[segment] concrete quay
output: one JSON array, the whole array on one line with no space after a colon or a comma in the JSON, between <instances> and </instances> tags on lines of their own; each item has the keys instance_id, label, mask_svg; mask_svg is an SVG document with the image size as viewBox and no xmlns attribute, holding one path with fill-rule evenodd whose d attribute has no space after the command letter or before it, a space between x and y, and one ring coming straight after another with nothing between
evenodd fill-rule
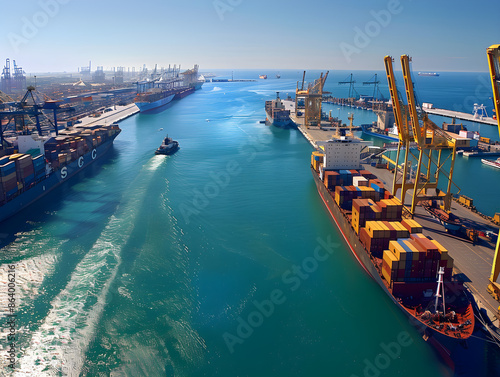
<instances>
[{"instance_id":1,"label":"concrete quay","mask_svg":"<svg viewBox=\"0 0 500 377\"><path fill-rule=\"evenodd\" d=\"M75 126L83 126L100 124L104 123L107 124L111 124L125 119L139 112L139 110L135 103L130 105L121 106L117 105L112 107L114 110L104 113L98 117L94 117L88 116L81 118L81 122Z\"/></svg>"},{"instance_id":2,"label":"concrete quay","mask_svg":"<svg viewBox=\"0 0 500 377\"><path fill-rule=\"evenodd\" d=\"M460 112L443 109L436 108L424 109L426 113L434 115L438 115L451 118L455 118L468 121L487 124L497 126L497 120L490 117L475 118L473 114L464 113Z\"/></svg>"}]
</instances>

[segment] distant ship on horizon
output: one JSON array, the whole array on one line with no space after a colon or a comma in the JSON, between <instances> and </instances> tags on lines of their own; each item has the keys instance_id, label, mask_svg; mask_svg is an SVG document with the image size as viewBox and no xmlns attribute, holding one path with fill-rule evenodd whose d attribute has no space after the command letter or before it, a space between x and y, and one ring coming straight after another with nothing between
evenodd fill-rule
<instances>
[{"instance_id":1,"label":"distant ship on horizon","mask_svg":"<svg viewBox=\"0 0 500 377\"><path fill-rule=\"evenodd\" d=\"M421 76L439 76L439 73L433 72L418 72L418 75Z\"/></svg>"}]
</instances>

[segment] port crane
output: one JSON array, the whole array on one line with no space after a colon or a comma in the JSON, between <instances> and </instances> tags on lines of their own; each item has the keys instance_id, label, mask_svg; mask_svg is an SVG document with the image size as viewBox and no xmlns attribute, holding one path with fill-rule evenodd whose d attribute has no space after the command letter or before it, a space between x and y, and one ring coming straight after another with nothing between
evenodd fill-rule
<instances>
[{"instance_id":1,"label":"port crane","mask_svg":"<svg viewBox=\"0 0 500 377\"><path fill-rule=\"evenodd\" d=\"M487 48L487 55L490 75L491 79L496 118L497 119L499 134L500 136L500 60L500 44L493 45ZM498 301L500 301L500 284L497 282L500 274L500 233L497 241L493 262L492 269L489 281L488 290L493 297Z\"/></svg>"},{"instance_id":2,"label":"port crane","mask_svg":"<svg viewBox=\"0 0 500 377\"><path fill-rule=\"evenodd\" d=\"M311 126L316 126L321 127L321 112L323 93L324 95L323 89L329 73L328 70L324 76L321 72L320 78L311 83L309 83L307 89L304 89L304 82L306 70L303 74L302 84L300 90L297 83L295 102L295 108L298 109L298 99L301 98L304 100L305 109L304 114L304 125L308 128Z\"/></svg>"},{"instance_id":3,"label":"port crane","mask_svg":"<svg viewBox=\"0 0 500 377\"><path fill-rule=\"evenodd\" d=\"M57 118L57 113L64 112L71 112L75 110L73 107L61 107L62 101L50 100L46 95L44 103L34 96L35 88L36 87L29 85L23 98L18 102L10 103L11 109L0 111L0 147L7 143L4 137L5 127L7 127L13 119L20 119L21 124L24 132L30 132L27 128L26 121L26 117L35 117L35 125L39 134L42 135L42 128L40 122L40 116L44 116L53 129L56 135L58 135ZM46 110L53 110L53 122L43 111Z\"/></svg>"},{"instance_id":4,"label":"port crane","mask_svg":"<svg viewBox=\"0 0 500 377\"><path fill-rule=\"evenodd\" d=\"M401 202L403 203L408 190L412 189L412 200L410 209L404 207L412 218L415 213L415 208L419 201L435 199L444 200L443 210L449 213L452 199L451 187L456 153L456 140L441 129L429 119L427 115L417 104L412 81L410 65L411 58L407 55L402 55L401 60L407 104L403 102L402 97L398 92L392 64L392 57L386 56L384 61L399 139L393 187L393 195L396 196L397 190L401 187ZM408 169L411 164L410 156L418 162L413 184L408 176ZM402 182L398 184L399 157L404 147L405 153L402 175ZM445 175L448 180L446 193L437 190L440 175ZM429 196L425 194L428 189L436 189L437 196ZM410 143L415 143L418 151L416 156L410 149ZM444 164L451 158L451 166L448 173L444 168ZM451 154L443 161L443 150L449 150ZM437 151L437 160L434 158Z\"/></svg>"}]
</instances>

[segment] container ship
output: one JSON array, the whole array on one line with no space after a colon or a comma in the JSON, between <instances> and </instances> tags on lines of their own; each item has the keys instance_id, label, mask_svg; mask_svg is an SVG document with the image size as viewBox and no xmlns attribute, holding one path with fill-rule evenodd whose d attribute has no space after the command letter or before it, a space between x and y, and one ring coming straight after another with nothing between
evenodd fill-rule
<instances>
[{"instance_id":1,"label":"container ship","mask_svg":"<svg viewBox=\"0 0 500 377\"><path fill-rule=\"evenodd\" d=\"M14 148L0 150L0 222L14 215L81 171L105 154L121 131L118 124L107 125L85 126L71 127L61 131L56 137L34 135L17 135L15 148L21 153L14 153Z\"/></svg>"},{"instance_id":2,"label":"container ship","mask_svg":"<svg viewBox=\"0 0 500 377\"><path fill-rule=\"evenodd\" d=\"M192 93L196 90L201 88L204 82L198 79L198 70L199 66L195 64L195 67L180 74L180 68L174 66L173 70L169 69L161 74L158 78L156 73L153 73L150 81L145 81L137 82L137 94L134 100L141 113L157 109L168 104L175 99L181 99Z\"/></svg>"},{"instance_id":3,"label":"container ship","mask_svg":"<svg viewBox=\"0 0 500 377\"><path fill-rule=\"evenodd\" d=\"M277 92L276 100L266 101L265 104L265 110L267 118L267 122L278 127L285 128L295 125L290 118L290 110L287 110L285 106L279 96L279 92Z\"/></svg>"},{"instance_id":4,"label":"container ship","mask_svg":"<svg viewBox=\"0 0 500 377\"><path fill-rule=\"evenodd\" d=\"M402 218L402 203L385 189L383 183L368 170L360 170L360 153L365 143L357 139L343 136L339 138L317 143L321 150L313 152L311 158L311 170L320 196L355 257L362 267L382 288L402 311L422 325L424 340L431 336L444 347L450 339L468 339L474 330L474 315L472 303L467 294L462 282L452 278L453 259L441 244L424 236L420 225L415 220Z\"/></svg>"},{"instance_id":5,"label":"container ship","mask_svg":"<svg viewBox=\"0 0 500 377\"><path fill-rule=\"evenodd\" d=\"M133 100L141 112L152 111L150 110L156 109L169 103L173 100L176 94L176 91L172 89L167 89L159 87L155 87L143 92L138 92L136 98Z\"/></svg>"}]
</instances>

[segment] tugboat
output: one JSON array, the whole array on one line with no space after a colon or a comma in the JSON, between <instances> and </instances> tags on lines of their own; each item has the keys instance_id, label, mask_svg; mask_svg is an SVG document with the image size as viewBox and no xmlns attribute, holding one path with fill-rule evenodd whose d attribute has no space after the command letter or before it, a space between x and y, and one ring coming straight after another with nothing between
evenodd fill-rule
<instances>
[{"instance_id":1,"label":"tugboat","mask_svg":"<svg viewBox=\"0 0 500 377\"><path fill-rule=\"evenodd\" d=\"M176 152L179 148L179 143L171 138L167 136L166 138L165 138L160 146L155 152L156 155L160 154L165 155L170 155Z\"/></svg>"}]
</instances>

